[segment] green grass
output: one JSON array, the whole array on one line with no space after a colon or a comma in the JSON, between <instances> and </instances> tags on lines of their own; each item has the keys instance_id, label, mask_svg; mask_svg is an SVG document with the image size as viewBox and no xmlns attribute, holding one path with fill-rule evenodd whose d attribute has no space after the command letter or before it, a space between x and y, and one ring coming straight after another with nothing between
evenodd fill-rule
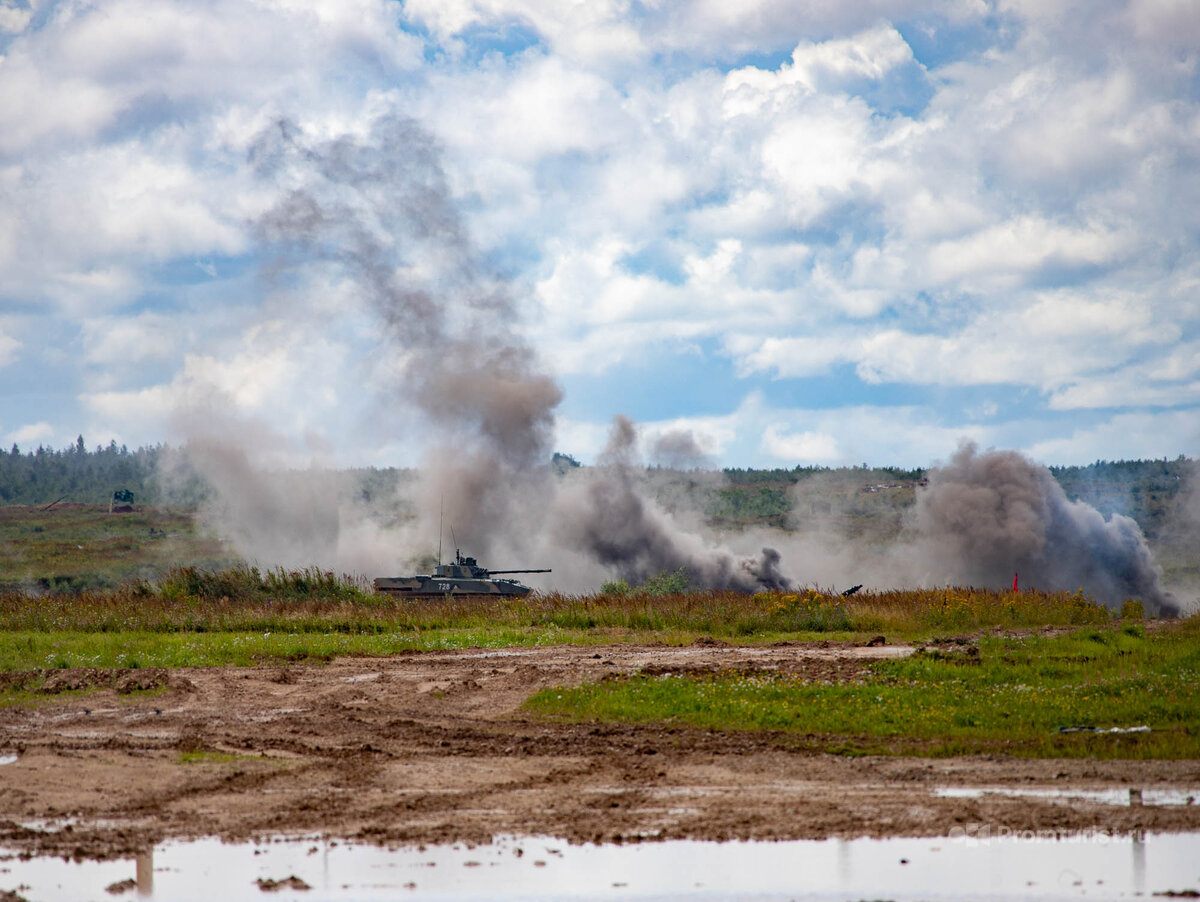
<instances>
[{"instance_id":1,"label":"green grass","mask_svg":"<svg viewBox=\"0 0 1200 902\"><path fill-rule=\"evenodd\" d=\"M581 644L597 641L593 635L557 630L447 630L428 633L210 632L0 632L0 671L50 669L73 667L120 668L223 666L248 666L294 662L323 663L340 656L384 656L412 650L428 651L467 648L494 648L568 643Z\"/></svg>"},{"instance_id":2,"label":"green grass","mask_svg":"<svg viewBox=\"0 0 1200 902\"><path fill-rule=\"evenodd\" d=\"M881 631L894 638L919 638L968 629L1111 622L1111 614L1077 594L999 593L962 589L860 594L850 599L809 590L799 594L712 592L687 592L656 596L640 590L597 596L534 595L527 598L470 597L402 599L372 594L358 581L313 568L290 572L237 568L213 572L185 566L155 582L138 580L110 589L38 596L15 591L0 592L0 671L74 666L115 667L246 665L293 660L323 661L339 655L384 655L406 650L566 643L653 642L684 644L706 636L744 644L825 638L834 641L859 640Z\"/></svg>"},{"instance_id":3,"label":"green grass","mask_svg":"<svg viewBox=\"0 0 1200 902\"><path fill-rule=\"evenodd\" d=\"M52 696L40 693L36 687L9 687L0 692L0 709L12 707L31 708L38 707L45 704L79 696L90 690L83 690L58 693ZM41 680L37 680L35 684L40 685Z\"/></svg>"},{"instance_id":4,"label":"green grass","mask_svg":"<svg viewBox=\"0 0 1200 902\"><path fill-rule=\"evenodd\" d=\"M207 568L227 567L236 561L236 555L220 541L199 529L191 512L148 507L132 513L109 514L107 505L62 503L44 511L36 507L0 506L0 586L32 589L44 592L75 592L88 589L112 588L134 579L160 577L183 560Z\"/></svg>"},{"instance_id":5,"label":"green grass","mask_svg":"<svg viewBox=\"0 0 1200 902\"><path fill-rule=\"evenodd\" d=\"M194 750L180 752L175 762L183 765L200 764L222 764L261 760L260 756L251 756L215 751Z\"/></svg>"},{"instance_id":6,"label":"green grass","mask_svg":"<svg viewBox=\"0 0 1200 902\"><path fill-rule=\"evenodd\" d=\"M683 642L702 636L753 642L880 633L909 638L967 630L1109 623L1110 612L1077 593L1003 592L956 588L860 593L850 598L811 589L798 593L679 592L656 596L643 589L589 596L536 595L521 599L482 596L406 599L374 595L359 581L312 568L290 572L237 568L214 573L190 567L177 569L157 582L137 581L112 589L39 597L16 591L0 592L0 631L87 632L420 633L467 630L482 633L568 631L612 639L661 634Z\"/></svg>"},{"instance_id":7,"label":"green grass","mask_svg":"<svg viewBox=\"0 0 1200 902\"><path fill-rule=\"evenodd\" d=\"M31 708L60 703L84 696L97 690L98 686L49 692L43 690L46 680L46 671L39 669L28 669L17 675L19 680L0 691L0 708L13 707ZM120 701L125 702L132 699L143 699L161 694L165 689L160 688L140 689L121 694Z\"/></svg>"},{"instance_id":8,"label":"green grass","mask_svg":"<svg viewBox=\"0 0 1200 902\"><path fill-rule=\"evenodd\" d=\"M974 752L1046 757L1200 758L1200 618L1194 617L1147 636L1140 624L1084 629L1063 637L983 638L978 657L926 654L874 664L870 677L861 683L829 684L780 675L636 676L582 686L547 689L529 700L527 709L547 718L580 721L654 722L726 730L769 730L792 734L800 744L826 751L944 756ZM1128 734L1062 733L1060 727L1127 727L1149 725L1151 733Z\"/></svg>"},{"instance_id":9,"label":"green grass","mask_svg":"<svg viewBox=\"0 0 1200 902\"><path fill-rule=\"evenodd\" d=\"M844 685L812 684L791 677L728 675L700 679L643 677L540 694L529 704L546 717L672 722L716 729L778 730L813 748L838 751L945 755L975 751L1033 755L1115 754L1152 757L1200 757L1197 693L1197 617L1147 637L1136 606L1130 605L1123 622L1079 593L995 592L963 588L862 593L849 598L813 589L795 593L676 592L657 596L644 589L589 596L535 595L521 599L478 597L402 599L372 594L361 581L312 568L296 571L181 567L154 580L136 579L112 588L43 595L0 590L0 671L24 671L33 678L57 667L129 668L320 663L339 656L382 656L412 650L631 642L685 644L706 637L748 644L801 640L860 641L880 632L893 641L1050 626L1083 627L1083 632L1055 639L983 638L979 658L944 660L936 654L876 665L868 683ZM1058 726L1145 723L1155 727L1149 735L1109 736L1058 733ZM0 704L37 704L36 685L18 680L0 696Z\"/></svg>"}]
</instances>

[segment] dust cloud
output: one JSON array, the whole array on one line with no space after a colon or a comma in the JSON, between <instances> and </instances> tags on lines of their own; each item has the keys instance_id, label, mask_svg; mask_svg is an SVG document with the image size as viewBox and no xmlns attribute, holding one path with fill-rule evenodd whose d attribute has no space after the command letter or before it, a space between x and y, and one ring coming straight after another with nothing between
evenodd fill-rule
<instances>
[{"instance_id":1,"label":"dust cloud","mask_svg":"<svg viewBox=\"0 0 1200 902\"><path fill-rule=\"evenodd\" d=\"M653 465L672 470L712 469L714 461L703 449L691 430L669 430L655 437L650 444L650 460Z\"/></svg>"},{"instance_id":2,"label":"dust cloud","mask_svg":"<svg viewBox=\"0 0 1200 902\"><path fill-rule=\"evenodd\" d=\"M765 548L756 556L739 557L724 547L707 545L700 535L682 529L642 489L646 470L637 452L637 432L632 421L622 416L615 417L607 446L594 468L555 495L556 532L566 546L585 552L635 586L660 572L685 569L692 584L698 588L753 590L760 588L785 589L791 585L779 570L780 556L775 549Z\"/></svg>"},{"instance_id":3,"label":"dust cloud","mask_svg":"<svg viewBox=\"0 0 1200 902\"><path fill-rule=\"evenodd\" d=\"M165 481L198 475L211 490L204 515L248 560L272 566L319 566L376 575L397 573L440 547L444 528L464 550L497 567L555 567L548 587L587 592L614 574L636 584L661 572L684 568L695 588L752 589L859 582L885 586L961 583L1003 587L1016 570L1027 587L1083 590L1110 605L1135 595L1169 611L1172 607L1138 526L1126 516L1106 519L1084 503L1069 501L1048 470L1015 453L962 447L948 465L934 470L912 513L883 544L840 530L835 507L812 479L793 498L793 508L805 513L789 531L765 530L733 536L715 534L682 493L664 508L640 453L636 425L618 416L598 465L556 476L550 465L556 411L563 393L519 331L520 309L507 282L481 264L453 200L435 140L403 116L383 115L366 134L316 138L286 119L276 122L253 143L246 166L272 200L252 224L264 261L264 284L334 288L349 299L345 317L368 317L377 340L367 390L376 392L377 431L425 449L418 478L374 499L333 469L332 451L314 437L304 466L279 462L273 451L286 442L210 388L180 405L174 422L185 449L162 474ZM712 466L693 434L676 430L648 441L649 462L675 472ZM315 316L297 304L292 317Z\"/></svg>"},{"instance_id":4,"label":"dust cloud","mask_svg":"<svg viewBox=\"0 0 1200 902\"><path fill-rule=\"evenodd\" d=\"M1047 468L1014 450L979 450L974 443L964 443L948 462L927 470L927 485L916 488L915 503L887 505L888 489L870 497L885 499L868 509L862 504L864 480L855 470L820 473L799 481L791 491L792 513L788 538L778 545L788 569L809 585L835 589L861 583L875 589L964 585L1001 590L1010 587L1016 574L1023 589L1080 591L1111 608L1130 598L1142 599L1151 610L1169 615L1178 612L1178 602L1163 585L1154 557L1136 521L1119 513L1107 518L1086 502L1070 500Z\"/></svg>"},{"instance_id":5,"label":"dust cloud","mask_svg":"<svg viewBox=\"0 0 1200 902\"><path fill-rule=\"evenodd\" d=\"M1089 503L1070 500L1047 468L1014 451L979 451L974 444L964 444L947 464L930 472L928 488L918 494L912 530L918 547L933 568L948 582L998 588L1009 584L1015 573L1026 587L1054 590L1080 590L1104 604L1114 607L1129 598L1143 599L1164 612L1177 612L1175 601L1162 586L1160 573L1138 524L1131 518L1116 513L1107 519Z\"/></svg>"},{"instance_id":6,"label":"dust cloud","mask_svg":"<svg viewBox=\"0 0 1200 902\"><path fill-rule=\"evenodd\" d=\"M312 466L283 472L270 458L280 439L244 416L211 413L230 404L184 405L176 414L177 433L185 438L183 460L212 490L205 516L246 558L271 565L353 568L387 574L437 548L444 523L456 543L487 561L501 555L505 564L531 565L531 554L568 557L566 581L573 588L594 587L597 570L639 582L663 570L684 567L697 587L783 587L778 554L768 549L747 558L704 542L642 496L633 423L618 419L610 449L582 483L557 481L549 464L555 410L563 395L516 329L519 311L506 283L481 267L449 193L436 142L411 120L385 115L366 136L314 139L288 120L280 120L258 137L249 155L249 167L278 196L253 225L267 263L263 277L272 284L312 279L315 266L327 283L346 285L379 326L377 355L389 377L379 407L411 412L401 431L424 436L420 479L401 494L416 514L402 521L361 502L313 458ZM669 464L701 464L707 459L690 433L668 433L654 442L652 457Z\"/></svg>"},{"instance_id":7,"label":"dust cloud","mask_svg":"<svg viewBox=\"0 0 1200 902\"><path fill-rule=\"evenodd\" d=\"M514 506L519 486L532 490L549 455L555 409L562 395L554 380L539 369L535 353L514 331L518 311L505 283L484 271L465 233L440 165L440 150L430 136L409 119L384 116L366 137L307 142L286 122L264 135L252 156L261 172L272 172L283 166L304 176L258 223L261 235L278 259L327 259L337 265L381 323L382 355L404 363L392 375L393 402L415 407L433 441L427 442L423 512L435 508L457 527L462 541L486 554L491 537L526 511Z\"/></svg>"},{"instance_id":8,"label":"dust cloud","mask_svg":"<svg viewBox=\"0 0 1200 902\"><path fill-rule=\"evenodd\" d=\"M535 354L514 331L518 311L504 282L491 276L478 263L448 189L436 142L410 119L392 115L380 117L366 136L316 139L282 119L261 134L250 149L248 165L260 184L277 198L252 225L265 261L263 277L268 284L328 284L347 288L357 304L345 316L373 316L379 341L374 355L380 383L381 428L428 436L420 484L397 488L419 515L398 525L396 514L364 503L358 492L312 453L309 467L285 472L272 455L288 443L248 417L229 412L236 407L209 386L202 404L191 398L176 411L175 432L184 441L183 458L161 476L168 482L183 472L199 473L211 491L204 515L247 559L272 564L387 570L429 549L441 510L463 543L486 552L491 537L529 512L516 504L522 486L531 489L542 480L560 391L552 378L539 370ZM290 315L307 315L300 305Z\"/></svg>"}]
</instances>

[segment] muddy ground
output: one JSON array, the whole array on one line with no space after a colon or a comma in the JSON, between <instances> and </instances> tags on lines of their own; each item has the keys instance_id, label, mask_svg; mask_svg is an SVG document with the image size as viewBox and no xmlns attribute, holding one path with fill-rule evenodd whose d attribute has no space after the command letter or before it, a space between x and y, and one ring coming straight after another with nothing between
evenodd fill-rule
<instances>
[{"instance_id":1,"label":"muddy ground","mask_svg":"<svg viewBox=\"0 0 1200 902\"><path fill-rule=\"evenodd\" d=\"M810 751L801 737L649 727L546 724L521 712L520 705L533 691L623 672L705 669L776 669L821 678L854 679L870 657L906 653L906 648L799 645L760 648L696 645L688 647L561 647L413 654L384 658L338 660L330 665L128 672L60 671L51 691L101 684L103 688L0 714L0 798L0 845L26 852L98 857L129 856L165 839L210 836L233 840L302 832L376 843L482 842L498 833L555 835L570 841L632 841L645 838L774 839L948 834L960 830L1200 830L1200 806L1132 806L993 796L973 799L936 797L938 787L1200 789L1200 762L842 757ZM130 695L128 690L158 684L159 693Z\"/></svg>"}]
</instances>

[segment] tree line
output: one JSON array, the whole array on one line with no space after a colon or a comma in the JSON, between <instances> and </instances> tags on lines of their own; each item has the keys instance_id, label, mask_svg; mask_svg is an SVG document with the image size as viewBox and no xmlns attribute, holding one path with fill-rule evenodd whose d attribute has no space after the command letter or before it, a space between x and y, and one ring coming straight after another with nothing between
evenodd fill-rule
<instances>
[{"instance_id":1,"label":"tree line","mask_svg":"<svg viewBox=\"0 0 1200 902\"><path fill-rule=\"evenodd\" d=\"M44 506L59 501L107 505L117 491L133 492L135 504L179 508L195 508L211 496L212 490L201 474L194 470L176 448L163 444L139 447L135 451L114 442L88 449L82 434L75 443L62 449L41 447L25 452L15 443L8 452L0 450L0 505ZM356 495L365 503L395 501L397 482L412 474L395 468L352 468L336 471L332 483L343 497L348 493ZM282 473L274 477L293 481L304 477L296 473Z\"/></svg>"},{"instance_id":2,"label":"tree line","mask_svg":"<svg viewBox=\"0 0 1200 902\"><path fill-rule=\"evenodd\" d=\"M0 504L45 505L60 500L90 503L108 503L115 490L124 489L133 492L139 501L156 495L155 474L165 446L157 445L131 450L114 442L88 450L81 434L74 444L58 451L39 445L36 450L24 452L15 443L7 453L0 451Z\"/></svg>"},{"instance_id":3,"label":"tree line","mask_svg":"<svg viewBox=\"0 0 1200 902\"><path fill-rule=\"evenodd\" d=\"M46 505L59 500L88 503L107 503L118 489L133 492L139 504L193 506L202 502L210 490L198 475L177 467L169 486L159 478L160 465L174 449L161 443L131 450L114 442L89 449L82 434L73 444L59 450L41 446L25 452L15 443L8 452L0 451L0 505ZM1150 522L1199 470L1195 461L1181 455L1174 459L1097 461L1092 464L1049 468L1069 496L1089 501L1105 512L1120 511ZM749 520L779 521L788 508L787 488L819 474L832 474L855 482L913 484L924 478L924 470L864 466L835 468L807 466L765 469L728 468L722 471L727 486L717 503L722 515ZM343 474L360 485L365 502L392 493L396 469L347 469ZM572 456L558 453L552 461L556 473L580 467Z\"/></svg>"}]
</instances>

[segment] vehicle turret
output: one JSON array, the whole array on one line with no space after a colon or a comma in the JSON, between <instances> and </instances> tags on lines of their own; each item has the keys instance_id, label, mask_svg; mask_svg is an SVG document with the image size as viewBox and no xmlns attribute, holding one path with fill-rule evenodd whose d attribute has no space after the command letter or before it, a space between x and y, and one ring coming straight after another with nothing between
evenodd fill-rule
<instances>
[{"instance_id":1,"label":"vehicle turret","mask_svg":"<svg viewBox=\"0 0 1200 902\"><path fill-rule=\"evenodd\" d=\"M378 578L373 581L375 590L386 594L419 597L432 597L448 595L499 595L519 597L529 594L532 590L511 578L492 579L493 575L502 574L549 573L550 569L520 569L492 570L479 566L475 558L464 556L457 548L454 562L445 564L438 563L432 575L418 575L410 577Z\"/></svg>"}]
</instances>

